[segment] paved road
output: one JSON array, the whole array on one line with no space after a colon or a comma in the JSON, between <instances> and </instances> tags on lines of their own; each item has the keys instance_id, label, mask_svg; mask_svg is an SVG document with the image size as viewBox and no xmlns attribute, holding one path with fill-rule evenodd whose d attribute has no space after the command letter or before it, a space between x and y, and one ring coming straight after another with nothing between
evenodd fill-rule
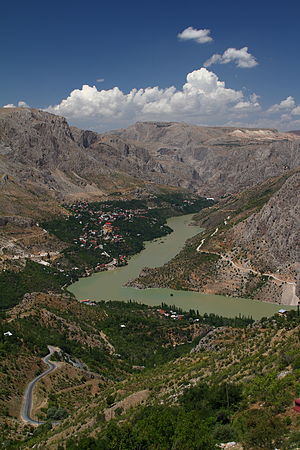
<instances>
[{"instance_id":1,"label":"paved road","mask_svg":"<svg viewBox=\"0 0 300 450\"><path fill-rule=\"evenodd\" d=\"M37 382L44 377L49 374L53 371L58 367L56 363L48 361L56 350L60 350L55 347L49 346L48 345L49 353L42 359L44 363L48 365L48 369L38 376L31 381L28 385L24 394L24 400L22 409L21 414L22 419L26 422L32 425L39 425L45 423L44 421L38 421L31 418L32 400L32 396L34 387Z\"/></svg>"}]
</instances>

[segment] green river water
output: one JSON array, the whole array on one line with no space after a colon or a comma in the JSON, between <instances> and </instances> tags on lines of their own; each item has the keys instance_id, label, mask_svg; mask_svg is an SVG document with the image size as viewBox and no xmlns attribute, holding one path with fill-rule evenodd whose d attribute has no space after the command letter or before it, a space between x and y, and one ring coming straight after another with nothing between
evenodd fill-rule
<instances>
[{"instance_id":1,"label":"green river water","mask_svg":"<svg viewBox=\"0 0 300 450\"><path fill-rule=\"evenodd\" d=\"M149 305L158 305L162 302L180 307L184 310L198 309L200 313L215 313L223 316L232 317L240 315L251 316L255 319L272 315L280 309L279 305L247 299L236 298L217 295L204 294L188 291L178 291L164 288L152 289L138 289L122 286L129 280L137 277L143 267L159 267L168 261L178 253L183 246L186 240L201 231L200 227L190 225L192 214L168 219L167 223L174 231L170 235L147 242L144 250L130 259L128 265L108 271L96 273L89 277L80 279L67 289L74 294L78 300L87 299L96 300L113 300L124 301L133 300Z\"/></svg>"}]
</instances>

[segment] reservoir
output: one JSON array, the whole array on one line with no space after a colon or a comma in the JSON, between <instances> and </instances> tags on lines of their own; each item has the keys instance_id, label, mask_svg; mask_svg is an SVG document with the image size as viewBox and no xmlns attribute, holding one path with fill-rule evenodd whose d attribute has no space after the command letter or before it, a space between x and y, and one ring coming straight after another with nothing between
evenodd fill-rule
<instances>
[{"instance_id":1,"label":"reservoir","mask_svg":"<svg viewBox=\"0 0 300 450\"><path fill-rule=\"evenodd\" d=\"M82 278L67 288L74 294L78 300L87 299L96 300L110 300L127 301L131 300L153 306L159 306L162 302L179 307L186 311L190 309L198 309L200 314L213 313L231 318L239 315L252 316L255 320L265 316L270 316L277 312L281 307L280 305L248 299L235 298L217 295L205 294L189 291L180 291L162 288L148 289L137 289L123 286L126 282L137 277L144 267L158 267L166 263L178 253L184 245L185 241L201 231L200 227L190 225L193 214L168 219L167 224L175 231L167 236L146 242L144 250L130 259L127 266L120 267L112 270L96 273L89 277ZM285 310L292 308L284 306Z\"/></svg>"}]
</instances>

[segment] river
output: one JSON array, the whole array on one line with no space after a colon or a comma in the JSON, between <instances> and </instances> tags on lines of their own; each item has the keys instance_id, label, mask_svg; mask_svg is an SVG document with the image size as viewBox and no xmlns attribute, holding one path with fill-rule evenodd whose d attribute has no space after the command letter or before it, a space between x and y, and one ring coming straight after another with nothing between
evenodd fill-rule
<instances>
[{"instance_id":1,"label":"river","mask_svg":"<svg viewBox=\"0 0 300 450\"><path fill-rule=\"evenodd\" d=\"M205 294L188 291L178 291L164 288L152 289L138 289L122 286L129 280L137 277L143 267L159 267L168 261L180 251L186 240L201 231L200 227L190 225L193 214L169 218L167 223L174 231L170 235L147 242L144 250L130 259L128 265L108 271L96 273L89 277L82 278L67 288L74 294L78 300L87 299L96 300L115 300L124 301L133 300L149 305L159 305L163 302L180 307L184 310L194 309L199 310L200 314L207 313L214 313L228 317L234 317L240 314L258 319L264 316L271 316L280 309L280 305L252 300L215 295Z\"/></svg>"}]
</instances>

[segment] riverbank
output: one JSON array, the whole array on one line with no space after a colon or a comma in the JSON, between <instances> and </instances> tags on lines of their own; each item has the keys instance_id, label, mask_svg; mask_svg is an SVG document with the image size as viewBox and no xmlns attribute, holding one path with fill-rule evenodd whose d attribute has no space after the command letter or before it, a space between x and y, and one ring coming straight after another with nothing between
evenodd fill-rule
<instances>
[{"instance_id":1,"label":"riverbank","mask_svg":"<svg viewBox=\"0 0 300 450\"><path fill-rule=\"evenodd\" d=\"M197 292L164 288L150 289L138 289L123 286L129 281L137 277L143 268L148 267L152 268L163 265L178 254L187 240L198 234L202 230L199 226L191 225L193 214L184 216L174 217L167 220L167 225L174 230L171 234L145 243L145 248L138 255L134 255L128 262L127 266L117 268L111 271L94 274L88 278L82 278L67 288L79 300L88 298L95 301L116 300L126 302L130 300L137 301L152 306L159 305L163 302L167 304L171 304L186 310L192 309L199 310L200 314L207 313L213 313L228 317L233 317L241 315L251 316L255 319L272 315L280 309L279 305L242 298L205 294Z\"/></svg>"},{"instance_id":2,"label":"riverbank","mask_svg":"<svg viewBox=\"0 0 300 450\"><path fill-rule=\"evenodd\" d=\"M150 268L141 271L140 275L129 283L133 286L143 288L163 287L179 290L190 290L212 294L255 299L260 301L278 304L285 308L289 306L297 306L300 299L297 287L298 271L296 228L284 222L285 232L281 232L278 223L280 217L264 222L269 215L273 208L271 198L282 185L283 180L273 179L262 185L241 193L221 199L217 204L195 215L194 220L206 229L202 233L193 237L185 246L182 251L162 267ZM277 192L276 197L282 206L282 195ZM263 221L260 226L256 228L258 217ZM260 238L260 244L256 247L256 242ZM274 208L280 216L278 207ZM264 233L267 240L264 245ZM285 241L289 246L284 248ZM265 210L269 212L264 214Z\"/></svg>"},{"instance_id":3,"label":"riverbank","mask_svg":"<svg viewBox=\"0 0 300 450\"><path fill-rule=\"evenodd\" d=\"M0 274L0 304L3 310L8 309L19 303L26 293L37 292L50 292L60 293L81 277L88 277L95 273L109 270L126 265L129 258L138 253L144 248L144 241L152 240L167 235L173 231L166 224L166 219L171 216L182 215L187 212L194 213L213 204L212 200L196 196L190 193L174 193L154 195L142 200L134 199L112 200L91 203L83 201L64 206L69 211L68 215L60 216L40 224L43 228L43 234L58 243L61 250L54 253L39 246L40 257L37 261L34 254L11 259Z\"/></svg>"}]
</instances>

